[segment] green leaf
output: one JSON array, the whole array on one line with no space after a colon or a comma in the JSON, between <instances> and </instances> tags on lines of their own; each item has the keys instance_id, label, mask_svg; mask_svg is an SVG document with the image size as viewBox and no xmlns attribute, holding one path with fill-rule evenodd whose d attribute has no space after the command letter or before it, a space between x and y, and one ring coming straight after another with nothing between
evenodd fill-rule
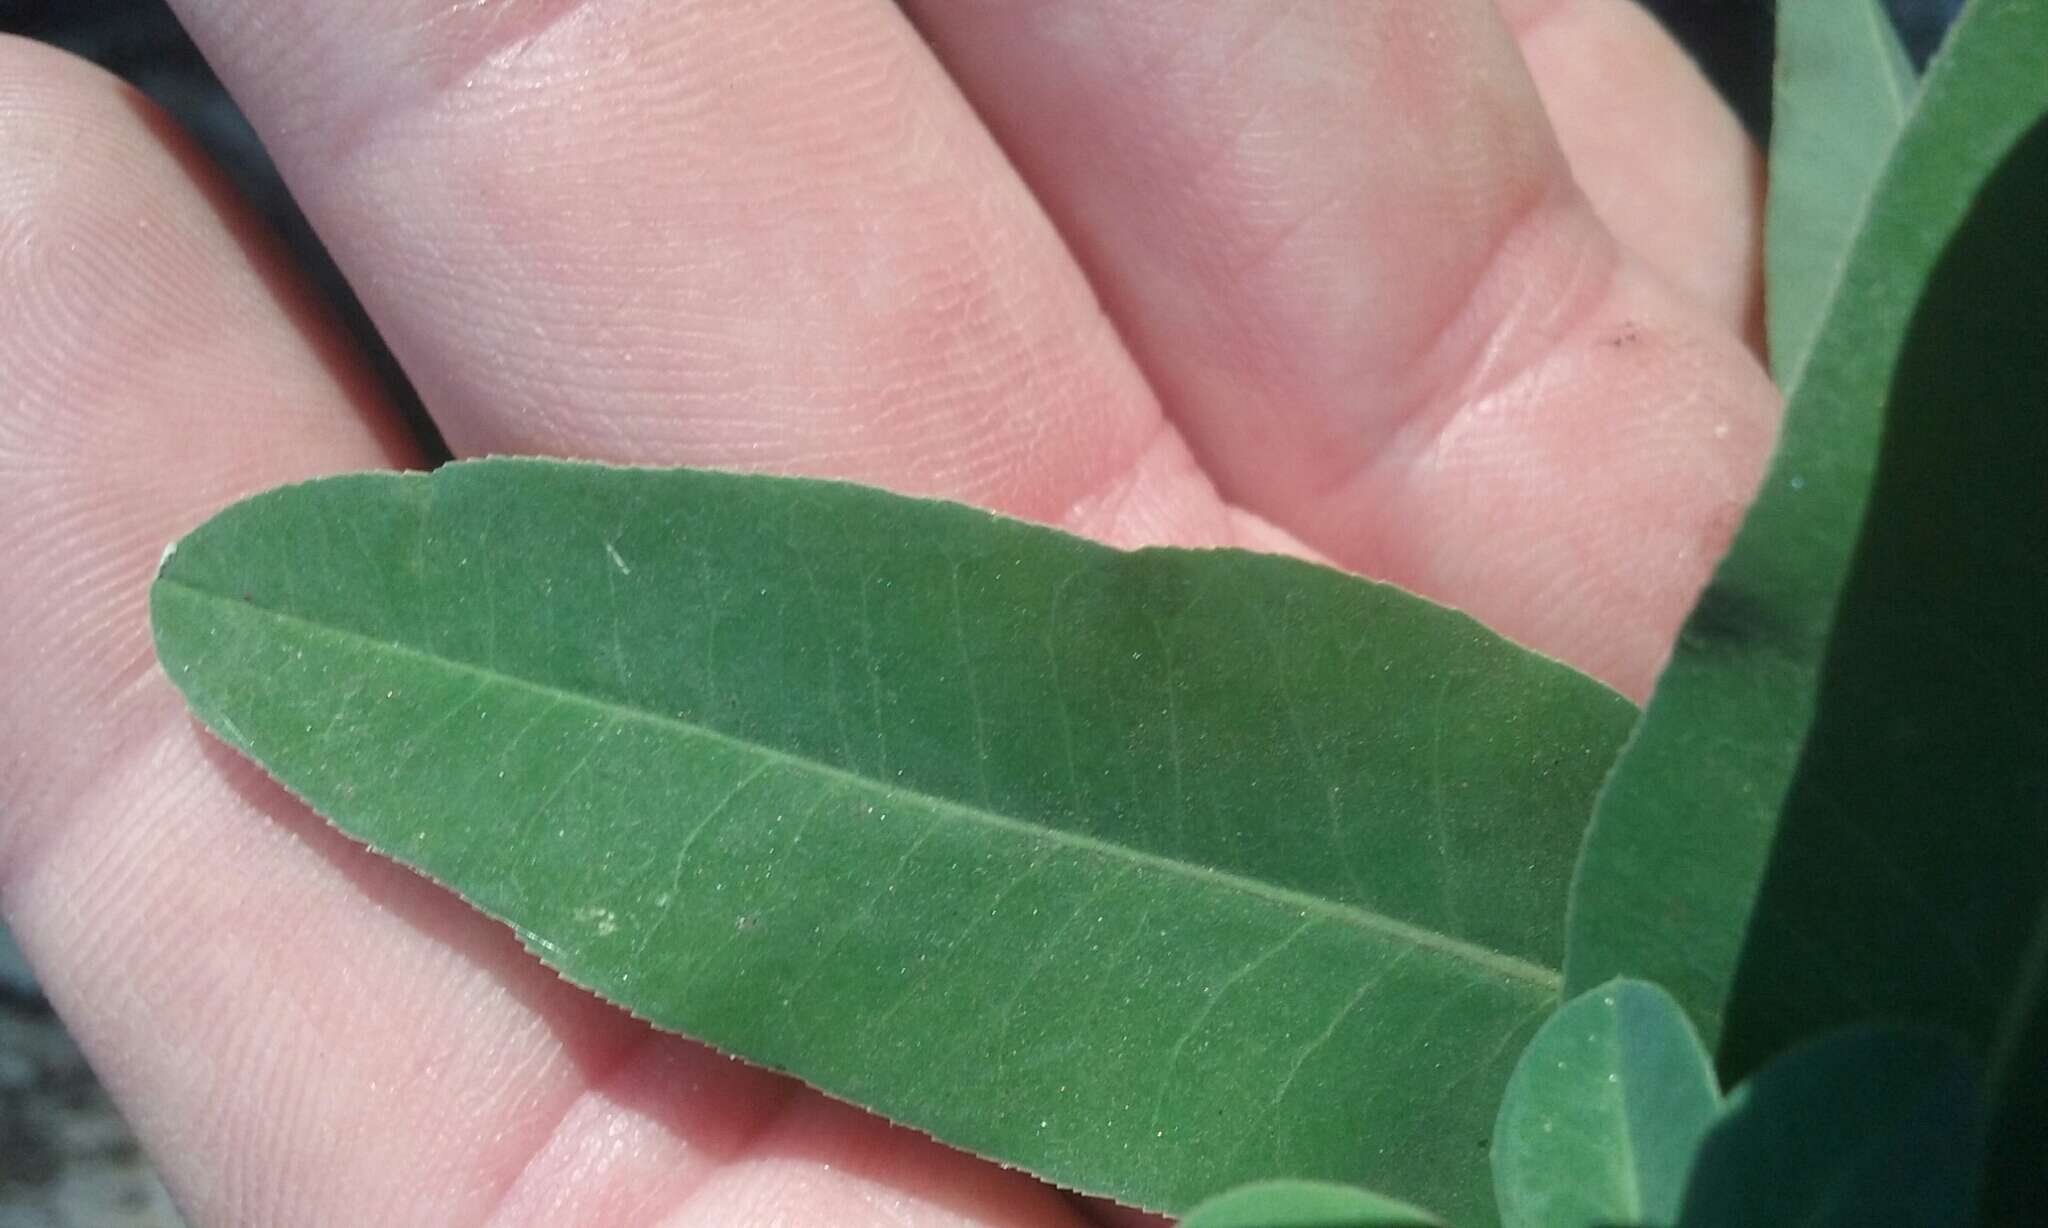
<instances>
[{"instance_id":1,"label":"green leaf","mask_svg":"<svg viewBox=\"0 0 2048 1228\"><path fill-rule=\"evenodd\" d=\"M1665 984L1716 1044L1737 960L1787 803L1833 831L1819 873L1834 912L1830 930L1852 940L1882 926L1874 900L1923 895L1911 933L1894 932L1860 971L1912 948L1910 981L1920 1001L1951 975L1992 971L1994 984L1958 996L1988 1002L2023 940L2000 946L1979 939L2012 935L2005 897L1988 907L1955 889L1951 868L1997 869L2012 884L2040 875L2040 765L2044 541L2039 476L2048 466L2039 402L2040 228L2015 234L2008 201L1988 226L2011 243L1998 280L1921 299L1991 181L2048 109L2048 0L1983 0L1967 11L1938 58L1854 246L1840 292L1790 404L1777 455L1747 521L1688 622L1638 731L1602 795L1573 894L1566 973L1569 993L1627 974ZM1841 947L1823 945L1798 990L1827 996L1838 982L1854 997L1870 983L1833 966ZM2021 843L1982 848L1987 823ZM1937 853L1932 874L1914 859ZM1973 291L1980 305L1955 316ZM1918 921L1947 909L1938 927Z\"/></svg>"},{"instance_id":2,"label":"green leaf","mask_svg":"<svg viewBox=\"0 0 2048 1228\"><path fill-rule=\"evenodd\" d=\"M230 508L177 546L152 591L159 655L199 716L343 829L436 878L511 925L563 975L652 1020L1054 1181L1166 1211L1275 1172L1374 1186L1480 1224L1492 1219L1483 1145L1514 1055L1556 1001L1564 893L1584 814L1634 713L1619 696L1440 607L1324 568L1236 551L1116 551L969 509L826 482L502 460L452 465L430 476L358 475L282 489Z\"/></svg>"},{"instance_id":3,"label":"green leaf","mask_svg":"<svg viewBox=\"0 0 2048 1228\"><path fill-rule=\"evenodd\" d=\"M1493 1137L1492 1164L1502 1223L1508 1228L1608 1228L1674 1224L1697 1145L1721 1106L1718 1088L1707 1054L1678 1004L1655 985L1619 979L1571 1000L1543 1026L1522 1056L1509 1082Z\"/></svg>"},{"instance_id":4,"label":"green leaf","mask_svg":"<svg viewBox=\"0 0 2048 1228\"><path fill-rule=\"evenodd\" d=\"M1766 253L1769 339L1774 373L1785 386L1796 386L1814 338L1841 283L1851 243L1865 216L1873 189L1911 109L1916 83L1914 71L1882 0L1798 0L1778 6Z\"/></svg>"},{"instance_id":5,"label":"green leaf","mask_svg":"<svg viewBox=\"0 0 2048 1228\"><path fill-rule=\"evenodd\" d=\"M1914 1030L1863 1028L1832 1036L1774 1062L1730 1095L1727 1110L1702 1144L1680 1221L1681 1228L1755 1228L1759 1225L1798 1225L1803 1228L1968 1228L1974 1221L1982 1126L1973 1065L1947 1037Z\"/></svg>"},{"instance_id":6,"label":"green leaf","mask_svg":"<svg viewBox=\"0 0 2048 1228\"><path fill-rule=\"evenodd\" d=\"M1181 1220L1179 1228L1442 1228L1442 1222L1417 1208L1354 1187L1301 1180L1267 1180L1243 1186L1202 1203Z\"/></svg>"},{"instance_id":7,"label":"green leaf","mask_svg":"<svg viewBox=\"0 0 2048 1228\"><path fill-rule=\"evenodd\" d=\"M2044 899L2044 915L2023 958L2024 971L2009 1000L2007 1016L2000 1021L1988 1058L1985 1082L1991 1113L1987 1147L1986 1224L2000 1228L2037 1224L2040 1208L2048 1205L2048 982L2048 902Z\"/></svg>"},{"instance_id":8,"label":"green leaf","mask_svg":"<svg viewBox=\"0 0 2048 1228\"><path fill-rule=\"evenodd\" d=\"M1889 417L1858 554L1845 581L1815 695L1814 713L1737 969L1722 1046L1725 1067L1739 1074L1810 1035L1874 1015L1952 1028L1986 1061L2041 1003L2048 937L2048 472L2048 123L2039 123L2006 159L1928 280L1890 389ZM2048 34L2033 64L2035 78L2048 78Z\"/></svg>"}]
</instances>

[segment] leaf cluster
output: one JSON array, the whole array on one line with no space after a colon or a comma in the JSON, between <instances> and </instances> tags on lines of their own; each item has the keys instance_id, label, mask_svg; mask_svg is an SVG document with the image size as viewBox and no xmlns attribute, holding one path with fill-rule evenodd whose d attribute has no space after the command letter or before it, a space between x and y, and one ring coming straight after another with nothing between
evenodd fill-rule
<instances>
[{"instance_id":1,"label":"leaf cluster","mask_svg":"<svg viewBox=\"0 0 2048 1228\"><path fill-rule=\"evenodd\" d=\"M2048 497L2048 0L1977 0L1919 82L1875 0L1782 3L1768 253L1772 360L1789 405L1773 468L1646 709L1413 595L1302 563L1232 551L1115 551L967 509L824 482L501 459L290 486L227 509L168 554L151 596L160 659L199 717L344 830L461 892L567 977L642 1016L1053 1182L1184 1216L1192 1228L1598 1228L2026 1224L2048 1197Z\"/></svg>"}]
</instances>

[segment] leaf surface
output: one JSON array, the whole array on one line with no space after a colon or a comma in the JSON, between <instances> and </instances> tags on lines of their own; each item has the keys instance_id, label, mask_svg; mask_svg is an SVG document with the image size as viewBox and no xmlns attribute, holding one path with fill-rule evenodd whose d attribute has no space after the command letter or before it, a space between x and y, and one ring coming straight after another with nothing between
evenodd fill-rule
<instances>
[{"instance_id":1,"label":"leaf surface","mask_svg":"<svg viewBox=\"0 0 2048 1228\"><path fill-rule=\"evenodd\" d=\"M1881 172L1910 111L1918 81L1883 0L1798 0L1778 5L1766 247L1768 332L1774 374L1787 387L1796 386L1815 336L1842 280L1847 258Z\"/></svg>"},{"instance_id":2,"label":"leaf surface","mask_svg":"<svg viewBox=\"0 0 2048 1228\"><path fill-rule=\"evenodd\" d=\"M1519 1061L1504 1096L1491 1150L1495 1184L1504 1228L1644 1228L1675 1223L1694 1153L1721 1106L1711 1062L1681 1008L1664 991L1643 982L1617 980L1571 1000L1543 1025Z\"/></svg>"},{"instance_id":3,"label":"leaf surface","mask_svg":"<svg viewBox=\"0 0 2048 1228\"><path fill-rule=\"evenodd\" d=\"M1968 1228L1976 1222L1976 1188L1982 1138L1974 1065L1942 1034L1903 1029L1860 1028L1831 1036L1773 1062L1730 1096L1726 1111L1701 1146L1679 1228L1754 1228L1758 1225L1796 1225L1800 1228Z\"/></svg>"},{"instance_id":4,"label":"leaf surface","mask_svg":"<svg viewBox=\"0 0 2048 1228\"><path fill-rule=\"evenodd\" d=\"M1987 1228L2015 1228L2036 1223L2042 1207L2048 1206L2048 915L2044 915L2024 956L2022 979L2016 984L1986 1060L1985 1083L1990 1112L1986 1164L1985 1214Z\"/></svg>"},{"instance_id":5,"label":"leaf surface","mask_svg":"<svg viewBox=\"0 0 2048 1228\"><path fill-rule=\"evenodd\" d=\"M177 546L152 591L159 655L200 718L347 832L438 879L513 927L555 969L637 1014L1059 1183L1168 1211L1274 1172L1371 1185L1483 1224L1492 1218L1482 1146L1514 1055L1556 1000L1569 865L1594 791L1634 715L1624 699L1456 614L1395 590L1294 561L1233 551L1116 551L969 509L814 481L501 459L452 465L430 475L356 475L281 489L228 509Z\"/></svg>"},{"instance_id":6,"label":"leaf surface","mask_svg":"<svg viewBox=\"0 0 2048 1228\"><path fill-rule=\"evenodd\" d=\"M1205 1201L1180 1221L1180 1228L1442 1228L1442 1222L1417 1208L1354 1187L1299 1180L1271 1180L1248 1184Z\"/></svg>"},{"instance_id":7,"label":"leaf surface","mask_svg":"<svg viewBox=\"0 0 2048 1228\"><path fill-rule=\"evenodd\" d=\"M2041 685L2048 681L2042 484L2048 453L2041 403L2041 212L2025 183L2038 178L2038 124L2048 105L2048 0L1983 0L1965 13L1933 67L1851 254L1841 290L1789 406L1777 456L1736 542L1691 616L1636 735L1603 793L1574 888L1567 962L1568 993L1626 974L1666 985L1736 1076L1798 1034L1909 1003L1908 1018L1939 1018L1981 1037L1982 1006L2003 1000L2040 899L2026 894L2044 873ZM1816 887L1805 902L1770 891L1789 923L1756 922L1784 939L1773 971L1757 1009L1780 1022L1722 1045L1724 1012L1782 819L1789 836L1783 882ZM1967 269L1961 280L1940 270L1951 250ZM2015 189L1999 169L2020 166Z\"/></svg>"},{"instance_id":8,"label":"leaf surface","mask_svg":"<svg viewBox=\"0 0 2048 1228\"><path fill-rule=\"evenodd\" d=\"M2048 285L2048 122L2038 123L1982 189L1967 225L1947 247L1926 286L1889 391L1890 411L1859 552L1847 577L1815 695L1815 711L1737 969L1722 1048L1724 1064L1739 1074L1810 1035L1874 1015L1953 1029L1992 1070L1994 1098L2008 1079L2034 1078L2022 1039L2048 988L2048 629ZM2048 77L2048 35L2038 41L2037 77Z\"/></svg>"}]
</instances>

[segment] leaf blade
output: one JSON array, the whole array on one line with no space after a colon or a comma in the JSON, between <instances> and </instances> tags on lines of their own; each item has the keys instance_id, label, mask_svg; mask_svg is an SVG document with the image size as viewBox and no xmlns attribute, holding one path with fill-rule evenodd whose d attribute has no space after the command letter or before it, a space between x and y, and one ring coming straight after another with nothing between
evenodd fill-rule
<instances>
[{"instance_id":1,"label":"leaf blade","mask_svg":"<svg viewBox=\"0 0 2048 1228\"><path fill-rule=\"evenodd\" d=\"M1055 1180L1172 1210L1233 1181L1278 1170L1397 1186L1445 1206L1483 1200L1484 1171L1471 1160L1514 1048L1555 996L1557 926L1518 934L1510 911L1562 894L1577 818L1631 715L1618 696L1415 599L1297 563L1229 552L1116 552L978 513L828 483L498 460L447 467L430 478L367 475L293 487L231 509L177 547L152 594L161 655L200 716L349 832L459 888L569 977L656 1021ZM1397 1127L1445 1139L1389 1170L1363 1162ZM1383 739L1346 736L1378 708ZM1402 800L1432 807L1422 820L1384 811ZM467 822L430 822L422 797ZM1451 1058L1449 1080L1411 1075Z\"/></svg>"},{"instance_id":2,"label":"leaf blade","mask_svg":"<svg viewBox=\"0 0 2048 1228\"><path fill-rule=\"evenodd\" d=\"M1718 1111L1720 1098L1710 1061L1679 1005L1660 989L1642 982L1617 980L1571 1000L1544 1024L1520 1059L1503 1098L1491 1154L1495 1183L1504 1228L1605 1228L1614 1224L1667 1225L1675 1222L1695 1150Z\"/></svg>"}]
</instances>

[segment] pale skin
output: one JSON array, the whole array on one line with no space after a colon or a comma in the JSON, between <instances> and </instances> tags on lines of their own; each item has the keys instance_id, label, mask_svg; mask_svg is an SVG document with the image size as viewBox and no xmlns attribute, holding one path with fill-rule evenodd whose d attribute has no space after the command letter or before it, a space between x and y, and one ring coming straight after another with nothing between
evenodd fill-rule
<instances>
[{"instance_id":1,"label":"pale skin","mask_svg":"<svg viewBox=\"0 0 2048 1228\"><path fill-rule=\"evenodd\" d=\"M1234 544L1303 554L1412 586L1642 696L1758 477L1779 408L1758 356L1758 158L1713 92L1652 24L1624 0L1346 0L1179 5L1093 0L510 0L496 1L178 0L177 8L248 112L460 455L527 452L832 475L978 503L1116 543ZM339 838L195 727L152 662L143 597L162 546L235 497L314 474L411 463L415 452L360 366L248 215L158 114L102 73L40 46L0 41L0 775L0 906L61 1010L200 1225L801 1224L1057 1228L1130 1220L642 1026L562 982L456 899Z\"/></svg>"}]
</instances>

